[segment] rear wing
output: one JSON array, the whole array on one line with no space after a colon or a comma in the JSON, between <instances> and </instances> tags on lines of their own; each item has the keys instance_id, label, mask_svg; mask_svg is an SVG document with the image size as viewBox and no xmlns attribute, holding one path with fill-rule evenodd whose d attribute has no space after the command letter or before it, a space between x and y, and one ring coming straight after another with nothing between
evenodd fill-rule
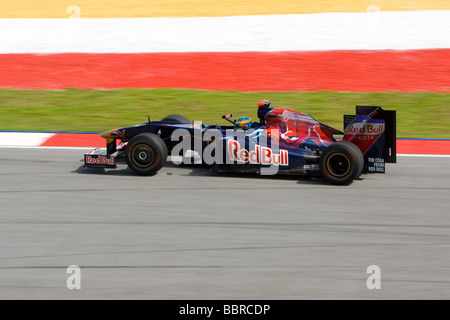
<instances>
[{"instance_id":1,"label":"rear wing","mask_svg":"<svg viewBox=\"0 0 450 320\"><path fill-rule=\"evenodd\" d=\"M380 120L384 120L385 125L384 128L384 159L386 163L396 163L396 142L397 138L396 129L396 110L385 110L378 106L370 106L356 105L356 115L344 115L344 131L346 131L348 126L353 123L358 116L368 116L373 119Z\"/></svg>"}]
</instances>

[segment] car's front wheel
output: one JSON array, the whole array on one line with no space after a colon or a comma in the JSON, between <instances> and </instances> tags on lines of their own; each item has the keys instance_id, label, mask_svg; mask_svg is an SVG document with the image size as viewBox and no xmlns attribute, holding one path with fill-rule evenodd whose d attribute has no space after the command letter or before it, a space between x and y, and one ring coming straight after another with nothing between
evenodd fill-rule
<instances>
[{"instance_id":1,"label":"car's front wheel","mask_svg":"<svg viewBox=\"0 0 450 320\"><path fill-rule=\"evenodd\" d=\"M145 176L152 175L159 171L166 161L167 159L167 148L164 142L158 135L151 133L143 133L132 138L128 143L125 154L126 161L130 169L137 174Z\"/></svg>"},{"instance_id":2,"label":"car's front wheel","mask_svg":"<svg viewBox=\"0 0 450 320\"><path fill-rule=\"evenodd\" d=\"M353 143L346 141L340 141L332 144L322 152L319 164L322 175L331 182L338 185L343 185L348 184L361 175L364 164L364 158L359 148Z\"/></svg>"}]
</instances>

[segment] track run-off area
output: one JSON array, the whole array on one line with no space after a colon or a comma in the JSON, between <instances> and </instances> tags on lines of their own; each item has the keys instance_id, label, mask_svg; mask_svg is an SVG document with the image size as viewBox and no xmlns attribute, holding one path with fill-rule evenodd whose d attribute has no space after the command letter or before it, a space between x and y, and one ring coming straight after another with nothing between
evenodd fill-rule
<instances>
[{"instance_id":1,"label":"track run-off area","mask_svg":"<svg viewBox=\"0 0 450 320\"><path fill-rule=\"evenodd\" d=\"M356 6L347 0L339 4L343 12L321 1L321 13L296 8L288 12L267 9L262 12L254 9L252 15L234 1L226 9L235 9L232 15L216 15L214 5L204 7L204 15L192 9L197 1L180 1L190 8L190 16L175 14L162 17L155 12L143 18L136 13L144 13L145 6L129 11L120 6L105 6L103 10L107 17L99 17L94 6L87 3L78 5L81 13L79 19L67 19L65 7L58 8L65 17L55 18L44 14L37 8L30 5L26 14L14 9L12 4L8 9L13 18L0 18L0 29L11 31L0 33L0 88L62 90L69 88L91 89L146 88L180 88L189 89L253 91L316 91L321 90L363 92L384 91L448 93L450 89L449 70L450 43L447 36L450 32L450 11L445 1L432 1L432 5L419 0L414 8L403 3L404 11L397 11L402 5L392 7L386 1L374 12L365 10L371 6L363 1ZM296 4L292 1L286 0L274 5L284 9ZM121 9L136 15L118 14L114 9ZM306 7L314 7L311 2L300 1ZM49 2L47 13L53 8ZM205 4L218 1L200 1Z\"/></svg>"},{"instance_id":2,"label":"track run-off area","mask_svg":"<svg viewBox=\"0 0 450 320\"><path fill-rule=\"evenodd\" d=\"M116 170L101 170L85 169L81 160L84 153L91 149L31 148L4 148L0 149L0 201L2 205L0 224L0 298L115 299L141 298L158 299L361 299L450 299L449 250L448 195L450 188L448 158L442 157L399 156L397 164L388 164L384 175L365 175L346 187L329 185L325 180L283 176L213 174L205 167L174 166L170 161L154 177L138 177L123 165ZM81 267L81 290L68 290L65 283L70 275L65 272L70 264ZM369 276L366 271L372 264L381 268L381 290L369 290L365 284Z\"/></svg>"}]
</instances>

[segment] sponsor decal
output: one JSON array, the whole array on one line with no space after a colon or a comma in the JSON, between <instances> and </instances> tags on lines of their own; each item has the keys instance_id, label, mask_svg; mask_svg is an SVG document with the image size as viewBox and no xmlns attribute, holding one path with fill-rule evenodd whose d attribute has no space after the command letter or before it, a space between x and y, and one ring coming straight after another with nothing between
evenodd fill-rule
<instances>
[{"instance_id":1,"label":"sponsor decal","mask_svg":"<svg viewBox=\"0 0 450 320\"><path fill-rule=\"evenodd\" d=\"M385 173L385 161L383 158L373 157L368 157L367 162L368 160L368 169L369 173Z\"/></svg>"},{"instance_id":2,"label":"sponsor decal","mask_svg":"<svg viewBox=\"0 0 450 320\"><path fill-rule=\"evenodd\" d=\"M288 166L288 150L280 150L280 154L276 154L271 148L265 147L256 144L254 150L249 151L241 147L239 142L235 140L228 140L227 145L227 152L228 156L232 161L236 161L243 164L247 163L251 164L274 165Z\"/></svg>"},{"instance_id":3,"label":"sponsor decal","mask_svg":"<svg viewBox=\"0 0 450 320\"><path fill-rule=\"evenodd\" d=\"M385 122L365 122L365 119L363 122L359 122L353 123L348 126L345 131L345 140L352 142L359 147L362 153L365 154L385 130Z\"/></svg>"},{"instance_id":4,"label":"sponsor decal","mask_svg":"<svg viewBox=\"0 0 450 320\"><path fill-rule=\"evenodd\" d=\"M90 165L108 165L114 166L115 164L115 157L111 156L110 157L102 155L95 156L93 155L86 155L85 160L85 164Z\"/></svg>"},{"instance_id":5,"label":"sponsor decal","mask_svg":"<svg viewBox=\"0 0 450 320\"><path fill-rule=\"evenodd\" d=\"M384 123L353 123L348 126L346 130L345 134L368 135L377 135L381 134L384 130Z\"/></svg>"}]
</instances>

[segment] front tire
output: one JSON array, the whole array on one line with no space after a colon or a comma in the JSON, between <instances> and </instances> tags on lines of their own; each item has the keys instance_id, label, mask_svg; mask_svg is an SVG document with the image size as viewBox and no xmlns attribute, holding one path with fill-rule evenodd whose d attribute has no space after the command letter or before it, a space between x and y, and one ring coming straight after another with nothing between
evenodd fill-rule
<instances>
[{"instance_id":1,"label":"front tire","mask_svg":"<svg viewBox=\"0 0 450 320\"><path fill-rule=\"evenodd\" d=\"M350 183L361 175L364 165L364 158L359 148L351 142L345 141L340 141L332 144L322 152L319 164L322 175L328 180L334 184L341 185L345 185Z\"/></svg>"},{"instance_id":2,"label":"front tire","mask_svg":"<svg viewBox=\"0 0 450 320\"><path fill-rule=\"evenodd\" d=\"M132 138L128 143L125 154L126 161L130 169L138 175L146 176L153 175L161 169L167 159L167 148L162 139L158 135L151 133L143 133Z\"/></svg>"}]
</instances>

